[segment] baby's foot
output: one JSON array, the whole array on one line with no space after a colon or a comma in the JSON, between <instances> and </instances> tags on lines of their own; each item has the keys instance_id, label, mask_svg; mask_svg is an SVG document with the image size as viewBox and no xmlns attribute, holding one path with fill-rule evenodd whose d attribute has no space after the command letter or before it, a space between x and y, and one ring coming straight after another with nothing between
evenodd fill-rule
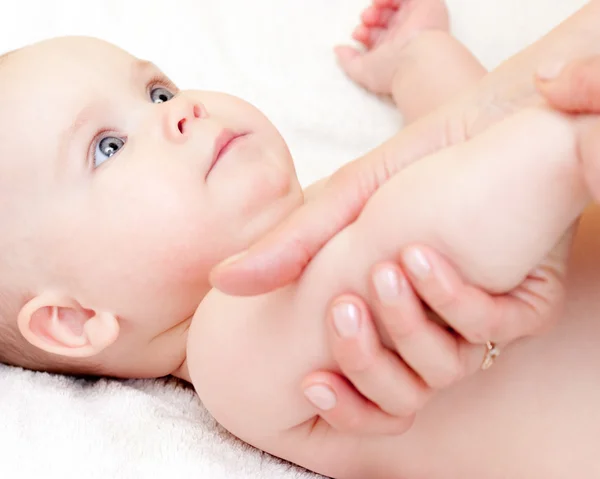
<instances>
[{"instance_id":1,"label":"baby's foot","mask_svg":"<svg viewBox=\"0 0 600 479\"><path fill-rule=\"evenodd\" d=\"M350 46L337 46L335 51L342 69L349 77L360 85L376 94L390 94L394 76L398 66L398 59L400 52L410 40L423 30L449 30L448 12L444 0L371 0L374 2L361 15L362 24L354 30L353 38L363 44L367 51L362 51Z\"/></svg>"}]
</instances>

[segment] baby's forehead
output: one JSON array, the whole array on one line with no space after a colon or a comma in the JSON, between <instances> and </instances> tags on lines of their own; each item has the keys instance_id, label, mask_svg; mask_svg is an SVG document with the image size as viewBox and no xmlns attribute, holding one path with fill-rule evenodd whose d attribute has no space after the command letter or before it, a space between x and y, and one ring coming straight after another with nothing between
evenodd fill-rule
<instances>
[{"instance_id":1,"label":"baby's forehead","mask_svg":"<svg viewBox=\"0 0 600 479\"><path fill-rule=\"evenodd\" d=\"M82 37L64 37L49 40L30 45L14 51L6 53L3 58L3 63L17 74L31 75L38 73L45 76L49 74L56 76L62 73L66 75L92 71L96 74L109 78L115 70L126 67L137 59L125 51L111 44L98 39ZM45 78L41 76L40 81Z\"/></svg>"},{"instance_id":2,"label":"baby's forehead","mask_svg":"<svg viewBox=\"0 0 600 479\"><path fill-rule=\"evenodd\" d=\"M64 37L50 40L27 46L7 55L0 64L0 83L5 91L11 91L11 96L0 98L1 107L4 112L20 110L27 106L45 105L62 102L63 109L68 109L71 103L85 102L92 96L98 98L109 97L111 93L118 94L120 90L131 82L132 66L141 61L118 47L101 40L83 37Z\"/></svg>"},{"instance_id":3,"label":"baby's forehead","mask_svg":"<svg viewBox=\"0 0 600 479\"><path fill-rule=\"evenodd\" d=\"M126 52L101 40L74 37L51 40L28 46L7 55L0 64L0 88L11 93L0 97L0 154L7 161L1 160L0 169L16 168L17 157L21 170L25 172L27 158L42 158L54 151L60 136L75 120L79 112L93 102L102 102L123 90L131 79L131 65L140 61Z\"/></svg>"},{"instance_id":4,"label":"baby's forehead","mask_svg":"<svg viewBox=\"0 0 600 479\"><path fill-rule=\"evenodd\" d=\"M95 39L61 38L27 46L4 57L0 66L0 83L5 91L10 91L12 95L5 95L0 99L2 115L7 112L12 115L21 111L26 115L28 106L33 108L48 107L54 103L56 107L61 107L57 103L62 102L63 109L68 109L71 99L75 102L83 101L86 96L93 95L100 96L110 89L117 89L120 83L127 81L125 77L129 67L136 59L122 50L107 43ZM29 122L37 117L44 111L40 108L37 115L28 114ZM60 113L55 108L53 112Z\"/></svg>"}]
</instances>

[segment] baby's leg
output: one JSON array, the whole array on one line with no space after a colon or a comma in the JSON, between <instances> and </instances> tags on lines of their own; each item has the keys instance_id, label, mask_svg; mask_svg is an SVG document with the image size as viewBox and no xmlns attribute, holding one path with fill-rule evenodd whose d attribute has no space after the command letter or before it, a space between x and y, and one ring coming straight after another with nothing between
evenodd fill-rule
<instances>
[{"instance_id":1,"label":"baby's leg","mask_svg":"<svg viewBox=\"0 0 600 479\"><path fill-rule=\"evenodd\" d=\"M374 0L373 4L362 15L363 24L354 31L354 38L364 44L367 50L364 54L351 47L340 47L336 50L341 66L352 79L374 93L392 95L406 122L410 122L428 113L480 79L486 72L484 68L470 52L455 38L449 33L448 14L444 0Z\"/></svg>"}]
</instances>

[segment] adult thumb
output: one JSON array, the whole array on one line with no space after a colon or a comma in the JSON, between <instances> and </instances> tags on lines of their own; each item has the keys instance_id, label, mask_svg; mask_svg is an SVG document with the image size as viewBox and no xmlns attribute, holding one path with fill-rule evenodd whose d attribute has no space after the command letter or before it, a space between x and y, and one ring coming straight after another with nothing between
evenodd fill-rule
<instances>
[{"instance_id":1,"label":"adult thumb","mask_svg":"<svg viewBox=\"0 0 600 479\"><path fill-rule=\"evenodd\" d=\"M563 67L559 65L545 66L538 71L536 84L539 91L546 99L552 107L568 113L600 113L600 56L595 56L572 62Z\"/></svg>"}]
</instances>

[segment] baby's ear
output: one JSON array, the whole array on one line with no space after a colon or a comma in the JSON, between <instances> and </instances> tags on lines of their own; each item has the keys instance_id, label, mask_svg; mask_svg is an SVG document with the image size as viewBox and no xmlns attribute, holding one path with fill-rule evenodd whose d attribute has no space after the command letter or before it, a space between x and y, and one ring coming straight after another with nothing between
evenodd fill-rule
<instances>
[{"instance_id":1,"label":"baby's ear","mask_svg":"<svg viewBox=\"0 0 600 479\"><path fill-rule=\"evenodd\" d=\"M119 323L114 314L86 309L73 299L53 293L42 293L29 301L20 311L18 317L18 327L23 337L34 346L47 352L68 357L90 357L96 355L115 342L119 334Z\"/></svg>"}]
</instances>

